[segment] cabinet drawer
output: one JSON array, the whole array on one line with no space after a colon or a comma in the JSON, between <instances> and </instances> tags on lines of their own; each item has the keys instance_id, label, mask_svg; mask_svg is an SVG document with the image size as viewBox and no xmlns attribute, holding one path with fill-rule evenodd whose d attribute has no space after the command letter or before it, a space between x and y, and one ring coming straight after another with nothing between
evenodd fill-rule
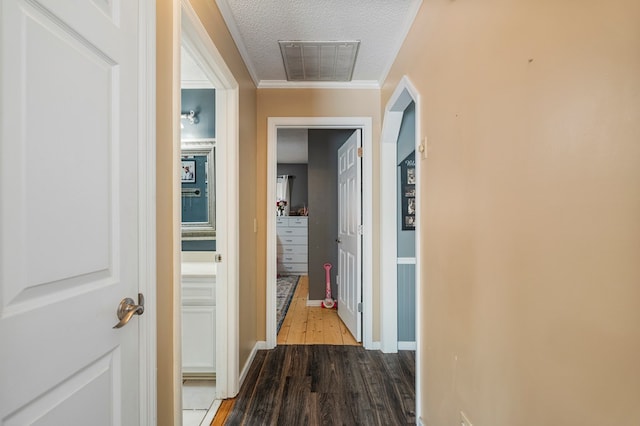
<instances>
[{"instance_id":1,"label":"cabinet drawer","mask_svg":"<svg viewBox=\"0 0 640 426\"><path fill-rule=\"evenodd\" d=\"M278 272L283 273L302 273L306 274L307 272L307 264L305 263L303 264L291 264L279 265L278 268Z\"/></svg>"},{"instance_id":2,"label":"cabinet drawer","mask_svg":"<svg viewBox=\"0 0 640 426\"><path fill-rule=\"evenodd\" d=\"M305 254L282 254L278 256L278 260L282 263L284 264L293 263L307 263L307 255Z\"/></svg>"},{"instance_id":3,"label":"cabinet drawer","mask_svg":"<svg viewBox=\"0 0 640 426\"><path fill-rule=\"evenodd\" d=\"M279 254L305 254L305 256L308 252L308 245L292 245L286 244L288 245L278 245L277 249L278 253Z\"/></svg>"},{"instance_id":4,"label":"cabinet drawer","mask_svg":"<svg viewBox=\"0 0 640 426\"><path fill-rule=\"evenodd\" d=\"M306 236L307 234L307 228L303 227L281 227L277 228L277 235L289 235Z\"/></svg>"},{"instance_id":5,"label":"cabinet drawer","mask_svg":"<svg viewBox=\"0 0 640 426\"><path fill-rule=\"evenodd\" d=\"M307 227L308 220L307 217L289 217L289 226L292 227Z\"/></svg>"},{"instance_id":6,"label":"cabinet drawer","mask_svg":"<svg viewBox=\"0 0 640 426\"><path fill-rule=\"evenodd\" d=\"M294 245L307 245L307 236L281 236L279 235L277 239L277 243L279 246Z\"/></svg>"}]
</instances>

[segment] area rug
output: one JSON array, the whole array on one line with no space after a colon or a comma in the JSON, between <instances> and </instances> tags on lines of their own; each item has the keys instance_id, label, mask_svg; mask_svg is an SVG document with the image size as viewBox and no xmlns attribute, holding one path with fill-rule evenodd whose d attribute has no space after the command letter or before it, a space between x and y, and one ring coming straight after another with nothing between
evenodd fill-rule
<instances>
[{"instance_id":1,"label":"area rug","mask_svg":"<svg viewBox=\"0 0 640 426\"><path fill-rule=\"evenodd\" d=\"M299 276L293 275L287 276L279 276L277 279L277 332L279 332L283 321L286 315L299 280Z\"/></svg>"}]
</instances>

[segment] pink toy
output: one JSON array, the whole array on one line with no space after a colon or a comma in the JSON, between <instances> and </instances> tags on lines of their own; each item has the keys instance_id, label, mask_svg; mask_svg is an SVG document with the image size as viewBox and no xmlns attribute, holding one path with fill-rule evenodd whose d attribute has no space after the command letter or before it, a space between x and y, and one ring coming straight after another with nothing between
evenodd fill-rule
<instances>
[{"instance_id":1,"label":"pink toy","mask_svg":"<svg viewBox=\"0 0 640 426\"><path fill-rule=\"evenodd\" d=\"M332 297L331 293L330 272L332 265L329 263L325 263L323 266L326 272L326 288L325 299L321 302L322 307L329 309L336 307L336 301Z\"/></svg>"}]
</instances>

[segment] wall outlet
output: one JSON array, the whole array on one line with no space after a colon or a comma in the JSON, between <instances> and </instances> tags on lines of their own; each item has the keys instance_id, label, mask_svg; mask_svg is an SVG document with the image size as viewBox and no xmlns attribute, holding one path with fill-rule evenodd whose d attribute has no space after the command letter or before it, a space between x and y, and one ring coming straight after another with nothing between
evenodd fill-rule
<instances>
[{"instance_id":1,"label":"wall outlet","mask_svg":"<svg viewBox=\"0 0 640 426\"><path fill-rule=\"evenodd\" d=\"M463 426L473 426L472 424L467 417L464 412L461 411L460 414L460 425Z\"/></svg>"}]
</instances>

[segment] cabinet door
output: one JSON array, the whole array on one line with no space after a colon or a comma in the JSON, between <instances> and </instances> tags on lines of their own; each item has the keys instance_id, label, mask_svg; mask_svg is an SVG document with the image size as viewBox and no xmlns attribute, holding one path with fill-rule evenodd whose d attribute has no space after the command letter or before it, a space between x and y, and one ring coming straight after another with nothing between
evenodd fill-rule
<instances>
[{"instance_id":1,"label":"cabinet door","mask_svg":"<svg viewBox=\"0 0 640 426\"><path fill-rule=\"evenodd\" d=\"M215 306L183 306L182 311L182 355L183 373L215 373Z\"/></svg>"}]
</instances>

